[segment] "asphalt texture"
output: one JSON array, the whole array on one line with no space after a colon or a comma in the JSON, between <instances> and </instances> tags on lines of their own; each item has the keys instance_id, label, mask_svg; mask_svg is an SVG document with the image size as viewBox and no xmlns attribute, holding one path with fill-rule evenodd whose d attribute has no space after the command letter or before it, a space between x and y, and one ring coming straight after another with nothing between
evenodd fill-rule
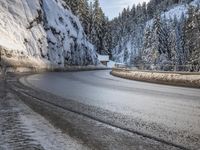
<instances>
[{"instance_id":1,"label":"asphalt texture","mask_svg":"<svg viewBox=\"0 0 200 150\"><path fill-rule=\"evenodd\" d=\"M74 136L78 137L79 133L83 133L81 137L86 144L88 143L98 149L196 149L200 149L200 89L187 88L147 83L144 82L132 81L111 76L109 71L89 71L85 72L48 73L32 75L25 77L20 80L24 85L44 93L47 92L55 96L49 97L49 102L55 104L61 108L70 111L66 114L65 119L71 115L72 120L68 119L68 122L74 122L72 124L78 129ZM43 99L47 100L47 96L42 95ZM100 126L101 131L98 131L98 126ZM98 143L101 143L101 147Z\"/></svg>"}]
</instances>

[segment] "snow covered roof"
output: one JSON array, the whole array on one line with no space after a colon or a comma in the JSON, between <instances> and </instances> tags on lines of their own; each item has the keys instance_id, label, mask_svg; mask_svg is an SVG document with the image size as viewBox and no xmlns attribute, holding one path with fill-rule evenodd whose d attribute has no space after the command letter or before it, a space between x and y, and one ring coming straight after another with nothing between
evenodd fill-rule
<instances>
[{"instance_id":1,"label":"snow covered roof","mask_svg":"<svg viewBox=\"0 0 200 150\"><path fill-rule=\"evenodd\" d=\"M109 61L109 56L107 55L99 55L98 53L98 60L101 61Z\"/></svg>"}]
</instances>

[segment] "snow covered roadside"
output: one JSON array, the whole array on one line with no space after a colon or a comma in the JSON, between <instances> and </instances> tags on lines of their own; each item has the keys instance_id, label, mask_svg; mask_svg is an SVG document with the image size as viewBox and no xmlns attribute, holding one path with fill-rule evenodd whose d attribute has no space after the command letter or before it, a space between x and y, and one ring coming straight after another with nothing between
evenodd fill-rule
<instances>
[{"instance_id":1,"label":"snow covered roadside","mask_svg":"<svg viewBox=\"0 0 200 150\"><path fill-rule=\"evenodd\" d=\"M20 117L20 119L21 121L28 130L29 132L29 136L31 137L36 141L46 150L62 150L60 149L67 150L74 150L81 149L85 150L90 149L80 143L81 142L74 139L68 135L63 133L62 132L61 130L57 129L50 124L47 120L38 114L34 112L27 106L23 104L20 106L26 110L26 114L22 114Z\"/></svg>"},{"instance_id":2,"label":"snow covered roadside","mask_svg":"<svg viewBox=\"0 0 200 150\"><path fill-rule=\"evenodd\" d=\"M34 112L26 105L13 94L8 91L7 90L6 97L2 98L0 96L0 117L1 115L0 124L0 149L3 150L25 149L29 149L52 150L76 150L81 149L85 150L90 149L83 145L82 142L75 139L66 134L62 133L59 129L57 129L53 126L44 118L40 115ZM2 89L0 87L0 94L2 93Z\"/></svg>"},{"instance_id":3,"label":"snow covered roadside","mask_svg":"<svg viewBox=\"0 0 200 150\"><path fill-rule=\"evenodd\" d=\"M19 60L14 58L10 58L2 57L3 59L3 63L6 67L7 72L19 73L28 72L33 72L33 73L37 72L54 71L79 71L94 70L98 70L107 69L109 68L105 66L100 64L100 63L96 65L86 65L80 66L72 65L58 66L60 65L51 64L50 62L43 60L35 58L29 58L29 57L21 59L19 62Z\"/></svg>"},{"instance_id":4,"label":"snow covered roadside","mask_svg":"<svg viewBox=\"0 0 200 150\"><path fill-rule=\"evenodd\" d=\"M49 66L44 67L28 66L30 67L18 66L20 67L7 66L7 72L14 73L32 73L49 72L59 72L76 71L85 71L96 70L100 70L109 69L108 67L101 65L96 65L80 66L68 66L62 67L49 65Z\"/></svg>"},{"instance_id":5,"label":"snow covered roadside","mask_svg":"<svg viewBox=\"0 0 200 150\"><path fill-rule=\"evenodd\" d=\"M143 81L148 82L164 84L172 85L181 86L191 87L200 88L200 74L197 73L197 74L172 73L156 72L138 71L129 70L123 69L118 69L114 68L111 73L112 75L123 78L133 80Z\"/></svg>"}]
</instances>

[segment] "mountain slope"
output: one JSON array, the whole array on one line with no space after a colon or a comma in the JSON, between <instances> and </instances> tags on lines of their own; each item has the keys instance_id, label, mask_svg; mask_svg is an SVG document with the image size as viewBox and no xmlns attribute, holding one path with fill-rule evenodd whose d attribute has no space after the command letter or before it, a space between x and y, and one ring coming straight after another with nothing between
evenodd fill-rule
<instances>
[{"instance_id":1,"label":"mountain slope","mask_svg":"<svg viewBox=\"0 0 200 150\"><path fill-rule=\"evenodd\" d=\"M122 63L126 63L131 65L144 63L142 64L148 65L156 65L160 67L163 66L169 65L173 66L177 65L181 66L185 65L196 65L200 63L200 61L192 57L194 50L198 51L198 44L194 43L197 46L192 49L191 46L191 40L187 34L190 32L194 32L192 30L188 32L188 29L190 29L190 20L194 19L194 31L197 31L195 26L198 26L198 16L200 11L198 6L200 2L199 0L193 0L190 4L184 3L176 4L160 14L157 14L153 19L138 23L133 24L134 20L125 27L131 30L121 37L117 44L112 51L113 56L113 60ZM123 28L119 31L123 32L124 30ZM193 35L194 33L189 33Z\"/></svg>"},{"instance_id":2,"label":"mountain slope","mask_svg":"<svg viewBox=\"0 0 200 150\"><path fill-rule=\"evenodd\" d=\"M26 66L30 67L34 66L41 67L63 67L66 65L92 65L97 64L97 57L93 45L89 43L81 25L78 18L73 15L69 9L62 0L25 0L21 1L17 0L0 0L0 48L4 59L11 64L17 66Z\"/></svg>"},{"instance_id":3,"label":"mountain slope","mask_svg":"<svg viewBox=\"0 0 200 150\"><path fill-rule=\"evenodd\" d=\"M135 53L132 55L136 55L140 54L137 52L140 51L143 47L143 42L145 31L148 28L152 28L154 19L150 19L152 20L149 20L143 24L140 24L134 29L135 33L129 33L124 37L122 39L118 44L113 50L113 56L115 60L121 63L129 63L131 58L130 58L132 53ZM178 6L174 7L168 11L161 14L162 19L164 16L168 21L174 17L176 16L179 20L180 19L182 14L186 15L187 13L187 7L189 6L181 5L176 5ZM128 58L126 59L124 59L125 55L126 51L128 51Z\"/></svg>"}]
</instances>

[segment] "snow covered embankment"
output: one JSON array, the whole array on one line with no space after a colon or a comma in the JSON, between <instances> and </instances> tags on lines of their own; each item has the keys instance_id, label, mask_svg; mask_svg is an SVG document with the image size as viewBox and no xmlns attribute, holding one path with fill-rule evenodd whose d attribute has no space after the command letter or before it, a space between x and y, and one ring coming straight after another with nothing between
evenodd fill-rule
<instances>
[{"instance_id":1,"label":"snow covered embankment","mask_svg":"<svg viewBox=\"0 0 200 150\"><path fill-rule=\"evenodd\" d=\"M74 16L62 0L25 0L21 1L17 0L0 0L0 48L2 56L6 63L11 66L19 67L42 68L62 68L66 66L73 66L96 65L98 62L96 54L93 45L89 43L78 18Z\"/></svg>"},{"instance_id":2,"label":"snow covered embankment","mask_svg":"<svg viewBox=\"0 0 200 150\"><path fill-rule=\"evenodd\" d=\"M183 73L174 73L154 72L140 71L136 71L124 69L120 69L114 68L111 73L112 75L123 78L133 80L149 82L163 84L171 85L182 86L191 87L200 88L200 74L196 73L197 74Z\"/></svg>"}]
</instances>

